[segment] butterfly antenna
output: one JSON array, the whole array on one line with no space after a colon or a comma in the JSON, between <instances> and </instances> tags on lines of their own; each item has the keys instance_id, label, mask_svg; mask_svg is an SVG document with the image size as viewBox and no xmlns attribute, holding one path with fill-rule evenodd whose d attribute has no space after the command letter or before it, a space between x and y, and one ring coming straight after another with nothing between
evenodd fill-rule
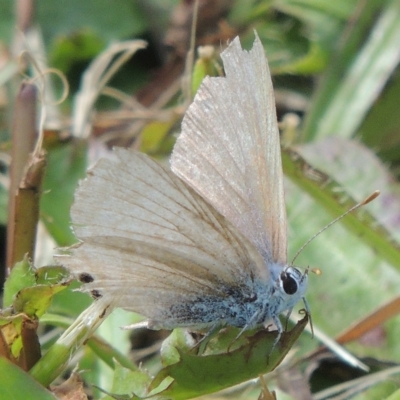
<instances>
[{"instance_id":1,"label":"butterfly antenna","mask_svg":"<svg viewBox=\"0 0 400 400\"><path fill-rule=\"evenodd\" d=\"M304 249L307 246L318 236L327 229L353 211L369 203L379 196L380 192L379 189L371 194L361 202L357 204L341 215L335 219L319 231L314 235L298 250L293 259L291 263L291 265L293 265L295 260L296 260L299 255Z\"/></svg>"}]
</instances>

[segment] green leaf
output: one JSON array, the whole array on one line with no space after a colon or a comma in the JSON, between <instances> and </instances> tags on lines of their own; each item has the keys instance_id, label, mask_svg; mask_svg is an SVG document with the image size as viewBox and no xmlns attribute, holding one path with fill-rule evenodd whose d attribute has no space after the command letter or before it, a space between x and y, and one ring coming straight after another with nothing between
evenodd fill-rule
<instances>
[{"instance_id":1,"label":"green leaf","mask_svg":"<svg viewBox=\"0 0 400 400\"><path fill-rule=\"evenodd\" d=\"M141 133L141 140L140 151L149 154L153 154L158 152L162 146L163 142L167 135L170 131L172 126L176 123L176 119L171 119L170 121L164 122L155 121L150 123L145 126Z\"/></svg>"},{"instance_id":2,"label":"green leaf","mask_svg":"<svg viewBox=\"0 0 400 400\"><path fill-rule=\"evenodd\" d=\"M52 45L53 49L51 56L52 65L56 68L65 73L69 73L74 64L79 63L89 62L105 47L105 43L101 40L96 32L86 28L74 33L74 36L67 36L59 37Z\"/></svg>"},{"instance_id":3,"label":"green leaf","mask_svg":"<svg viewBox=\"0 0 400 400\"><path fill-rule=\"evenodd\" d=\"M24 400L28 399L33 400L54 400L57 398L42 386L27 373L3 357L0 357L0 399Z\"/></svg>"},{"instance_id":4,"label":"green leaf","mask_svg":"<svg viewBox=\"0 0 400 400\"><path fill-rule=\"evenodd\" d=\"M351 197L361 200L375 189L381 189L382 193L375 201L359 210L354 216L350 214L339 223L335 224L316 238L304 249L296 260L296 265L306 267L319 267L323 274L318 278L310 274L309 286L306 296L311 308L314 325L329 335L335 336L382 305L398 296L398 288L400 284L398 233L397 223L400 212L399 201L393 184L393 180L387 173L385 168L374 155L359 143L341 140L342 145L337 145L338 138L332 138L319 143L310 144L302 154L317 167L323 168L325 173L329 172L329 178L301 161L289 168L288 176L296 183L288 182L286 192L289 226L288 230L289 242L289 254L293 255L313 236L349 206ZM383 336L379 346L369 346L359 342L347 345L358 357L366 356L393 359L400 357L397 334L400 327L400 321L393 319L382 327ZM309 340L305 335L300 339L303 351L316 347L318 342ZM380 228L377 219L385 223L389 234ZM285 170L288 172L286 153L283 157Z\"/></svg>"},{"instance_id":5,"label":"green leaf","mask_svg":"<svg viewBox=\"0 0 400 400\"><path fill-rule=\"evenodd\" d=\"M49 266L41 268L36 271L30 264L26 258L14 266L9 277L6 281L4 289L4 304L6 307L13 306L13 311L17 313L21 312L26 314L32 318L40 317L46 312L54 295L62 291L68 286L66 279L69 275L64 268L58 266L52 267Z\"/></svg>"},{"instance_id":6,"label":"green leaf","mask_svg":"<svg viewBox=\"0 0 400 400\"><path fill-rule=\"evenodd\" d=\"M200 356L184 352L178 347L179 361L164 368L159 372L150 385L149 390L154 390L154 394L176 399L187 399L218 391L256 377L273 370L278 366L299 336L308 322L308 318L304 318L291 331L283 333L279 342L274 347L277 331L269 332L265 330L260 330L251 337L246 337L246 344L236 349L220 354ZM159 392L156 388L166 380L170 381L171 377L173 379L166 389Z\"/></svg>"},{"instance_id":7,"label":"green leaf","mask_svg":"<svg viewBox=\"0 0 400 400\"><path fill-rule=\"evenodd\" d=\"M15 264L10 273L10 275L7 279L4 286L4 296L3 301L4 307L8 307L12 305L14 300L15 295L21 290L28 287L32 286L36 283L35 276L35 272L26 256L24 260Z\"/></svg>"},{"instance_id":8,"label":"green leaf","mask_svg":"<svg viewBox=\"0 0 400 400\"><path fill-rule=\"evenodd\" d=\"M51 302L53 296L57 293L65 289L67 287L64 285L54 285L50 286L46 285L38 285L31 287L22 289L17 295L14 303L14 307L18 312L22 312L32 317L39 317L43 315L47 310Z\"/></svg>"},{"instance_id":9,"label":"green leaf","mask_svg":"<svg viewBox=\"0 0 400 400\"><path fill-rule=\"evenodd\" d=\"M357 203L348 195L343 187L331 177L324 174L317 170L313 170L298 153L288 150L282 154L283 165L285 174L305 192L309 194L315 200L329 211L333 217L337 217L344 213ZM400 269L400 247L391 237L390 233L382 226L377 226L375 218L366 211L362 210L355 214L349 214L342 222L350 232L362 237L366 244L376 249L381 257ZM370 194L378 188L372 187Z\"/></svg>"},{"instance_id":10,"label":"green leaf","mask_svg":"<svg viewBox=\"0 0 400 400\"><path fill-rule=\"evenodd\" d=\"M388 400L400 400L400 389L396 391L391 395L386 399Z\"/></svg>"},{"instance_id":11,"label":"green leaf","mask_svg":"<svg viewBox=\"0 0 400 400\"><path fill-rule=\"evenodd\" d=\"M39 2L36 10L37 18L43 32L43 36L48 41L59 35L71 35L75 32L80 30L83 26L89 26L96 31L101 39L108 42L124 37L135 36L146 29L147 24L139 6L135 3L128 0L118 0L114 7L110 7L110 3L106 0L87 0L83 3L78 0L70 0L67 2L54 2L50 0L44 0Z\"/></svg>"},{"instance_id":12,"label":"green leaf","mask_svg":"<svg viewBox=\"0 0 400 400\"><path fill-rule=\"evenodd\" d=\"M364 143L369 147L376 150L381 159L385 161L390 165L400 162L400 137L398 129L400 125L400 113L398 112L400 87L400 70L398 67L395 74L390 80L390 83L379 97L379 101L376 102L363 121L358 133Z\"/></svg>"},{"instance_id":13,"label":"green leaf","mask_svg":"<svg viewBox=\"0 0 400 400\"><path fill-rule=\"evenodd\" d=\"M122 366L117 363L114 372L114 376L113 383L111 391L114 395L123 395L125 394L130 395L134 394L136 395L145 397L147 393L146 392L151 380L150 376L144 371L136 369L129 369ZM106 399L111 398L112 397L107 397Z\"/></svg>"},{"instance_id":14,"label":"green leaf","mask_svg":"<svg viewBox=\"0 0 400 400\"><path fill-rule=\"evenodd\" d=\"M213 47L208 46L208 47L199 48L198 51L199 54L194 66L193 70L192 79L192 95L195 95L201 83L206 76L218 76L222 68L218 64L215 56L215 52Z\"/></svg>"},{"instance_id":15,"label":"green leaf","mask_svg":"<svg viewBox=\"0 0 400 400\"><path fill-rule=\"evenodd\" d=\"M52 265L53 266L45 266L37 269L35 273L35 279L37 284L48 284L46 285L54 284L58 284L62 282L66 282L69 278L70 274L64 267L60 266L56 266Z\"/></svg>"},{"instance_id":16,"label":"green leaf","mask_svg":"<svg viewBox=\"0 0 400 400\"><path fill-rule=\"evenodd\" d=\"M361 24L354 24L352 40L346 41L343 49L334 56L338 62L332 63L331 69L327 72L324 82L314 99L313 108L307 116L302 138L307 141L317 137L322 138L333 134L349 138L356 133L367 113L374 103L383 87L391 76L399 62L400 54L398 43L400 42L400 27L398 23L398 16L400 12L400 5L398 1L389 1L377 3L371 0L367 5L359 19ZM372 27L367 26L371 23L371 14L376 16L377 4L381 5L381 12ZM356 42L362 45L359 51L352 52Z\"/></svg>"},{"instance_id":17,"label":"green leaf","mask_svg":"<svg viewBox=\"0 0 400 400\"><path fill-rule=\"evenodd\" d=\"M72 141L68 143L52 145L48 150L48 155L47 159L48 163L43 185L43 193L41 197L41 216L46 228L60 246L66 246L71 245L77 241L71 229L69 211L73 201L73 195L79 180L85 176L86 162L86 155L87 145L82 141Z\"/></svg>"}]
</instances>

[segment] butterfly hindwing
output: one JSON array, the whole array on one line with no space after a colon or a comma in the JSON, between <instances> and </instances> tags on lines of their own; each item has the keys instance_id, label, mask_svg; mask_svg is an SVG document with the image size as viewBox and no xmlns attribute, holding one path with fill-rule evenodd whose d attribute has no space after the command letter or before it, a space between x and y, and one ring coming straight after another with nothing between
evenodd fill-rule
<instances>
[{"instance_id":1,"label":"butterfly hindwing","mask_svg":"<svg viewBox=\"0 0 400 400\"><path fill-rule=\"evenodd\" d=\"M154 320L166 319L166 314L174 304L189 303L198 297L208 295L222 299L226 297L226 287L241 286L244 291L251 292L254 279L267 282L268 278L263 259L255 248L240 232L194 191L172 173L144 154L121 149L114 149L115 160L101 160L78 189L71 213L76 235L82 240L81 244L71 250L71 256L61 256L60 261L79 277L84 273L86 278L85 290L108 296L113 299L114 305L138 312Z\"/></svg>"}]
</instances>

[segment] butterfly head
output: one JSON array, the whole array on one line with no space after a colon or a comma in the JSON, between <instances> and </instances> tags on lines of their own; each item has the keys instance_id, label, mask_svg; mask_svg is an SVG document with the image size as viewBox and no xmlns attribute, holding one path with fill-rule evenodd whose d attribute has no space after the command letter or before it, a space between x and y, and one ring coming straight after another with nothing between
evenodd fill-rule
<instances>
[{"instance_id":1,"label":"butterfly head","mask_svg":"<svg viewBox=\"0 0 400 400\"><path fill-rule=\"evenodd\" d=\"M313 334L313 328L309 306L305 298L305 294L308 282L308 267L304 272L298 268L290 265L280 271L277 281L279 288L278 290L281 301L279 306L277 309L277 314L288 311L287 319L289 316L294 306L299 300L303 300L305 311L308 316L311 328L312 336Z\"/></svg>"},{"instance_id":2,"label":"butterfly head","mask_svg":"<svg viewBox=\"0 0 400 400\"><path fill-rule=\"evenodd\" d=\"M300 293L302 297L305 292L307 286L308 278L308 269L304 273L299 269L293 266L289 266L284 269L280 275L280 283L283 290L287 295L293 295L297 294L297 297Z\"/></svg>"},{"instance_id":3,"label":"butterfly head","mask_svg":"<svg viewBox=\"0 0 400 400\"><path fill-rule=\"evenodd\" d=\"M302 299L304 300L305 293L307 288L308 278L308 269L304 272L297 268L293 266L288 266L282 270L279 275L277 281L279 288L279 296L282 298L281 307L279 307L279 313L289 309L292 309L297 302Z\"/></svg>"}]
</instances>

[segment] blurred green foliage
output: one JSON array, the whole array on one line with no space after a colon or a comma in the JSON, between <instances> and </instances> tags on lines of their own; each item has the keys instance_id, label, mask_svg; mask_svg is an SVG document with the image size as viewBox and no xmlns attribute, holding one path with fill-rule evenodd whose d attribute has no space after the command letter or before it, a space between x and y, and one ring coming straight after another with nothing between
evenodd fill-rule
<instances>
[{"instance_id":1,"label":"blurred green foliage","mask_svg":"<svg viewBox=\"0 0 400 400\"><path fill-rule=\"evenodd\" d=\"M294 127L297 148L310 164L322 170L339 184L334 188L318 183L309 189L307 171L297 169L295 178L291 176L286 188L289 225L289 254L294 255L300 246L331 220L338 212L332 204L345 204L353 198L359 201L376 189L382 190L382 197L365 209L370 210L368 229L379 235L379 223L398 241L400 214L399 186L394 177L399 175L400 151L399 74L400 44L400 3L395 0L348 1L296 0L238 0L233 1L225 21L241 36L243 47L250 48L256 29L264 45L274 78L279 118L290 111L301 118L301 124ZM399 249L385 234L381 238L385 244L378 248L344 225L336 224L303 251L295 264L322 268L322 277L311 276L308 297L315 326L333 337L386 302L398 296L400 272L396 263L380 254L389 245L394 259ZM81 74L93 58L111 42L141 37L158 38L167 29L169 14L179 1L141 1L119 0L57 1L41 0L37 5L36 23L40 26L50 65L59 68L73 80L71 95L62 111L68 117ZM70 227L69 210L78 180L84 177L89 151L94 148L91 142L83 140L53 142L48 147L48 166L41 202L41 218L52 238L60 246L72 245L76 240ZM129 346L129 334L119 332L119 327L138 320L136 316L117 312L105 321L99 330L103 340L84 348L81 366L90 371L85 377L90 384L96 384L111 392L126 395L149 384L149 376L142 370L135 370L121 357L121 364L108 362L106 366L98 360L118 358ZM378 329L378 342L358 341L348 346L356 356L383 359L395 363L400 362L400 347L398 336L400 322L397 317ZM54 305L43 318L53 325L65 328L90 301L86 295L74 292L70 288L54 296ZM174 139L170 132L179 132L176 116L172 122L152 122L144 127L141 149L158 158L164 157ZM138 55L113 83L130 96L129 88L143 87L151 78L145 59ZM12 0L3 0L0 4L0 34L10 46L13 31ZM357 395L357 399L385 398L393 392L394 386L383 383ZM5 363L0 365L0 391L6 387L5 370L25 385L14 385L13 395L18 396L17 389L29 384L30 376L20 376ZM299 341L297 360L318 346L319 342L304 334ZM0 189L1 221L5 224L7 192ZM160 368L160 358L146 359L145 367L154 372ZM47 335L42 348L47 349L56 339ZM254 388L243 395L258 398ZM339 142L322 141L333 137L341 137ZM150 49L156 60L158 50L155 46ZM330 375L319 387L329 386ZM304 371L308 365L304 360L299 365ZM12 294L7 293L7 306L11 303ZM349 139L357 139L357 146L350 144ZM183 390L178 398L186 398ZM288 164L286 170L290 171L293 165ZM280 399L287 395L279 392ZM362 214L356 216L363 222Z\"/></svg>"}]
</instances>

